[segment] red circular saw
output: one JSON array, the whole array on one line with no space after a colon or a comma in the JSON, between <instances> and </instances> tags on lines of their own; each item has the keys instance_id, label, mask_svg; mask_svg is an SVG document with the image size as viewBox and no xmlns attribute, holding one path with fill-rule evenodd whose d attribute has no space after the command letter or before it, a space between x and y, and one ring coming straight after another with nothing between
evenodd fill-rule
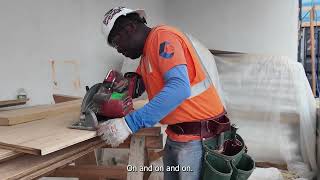
<instances>
[{"instance_id":1,"label":"red circular saw","mask_svg":"<svg viewBox=\"0 0 320 180\"><path fill-rule=\"evenodd\" d=\"M87 87L87 92L82 102L80 116L80 120L74 123L69 127L71 128L89 130L95 130L98 124L113 118L119 118L123 117L129 113L134 110L133 105L132 99L140 96L144 90L144 87L142 81L141 76L136 73L131 72L124 75L114 70L110 70L106 76L102 83L98 83L93 86L89 89Z\"/></svg>"}]
</instances>

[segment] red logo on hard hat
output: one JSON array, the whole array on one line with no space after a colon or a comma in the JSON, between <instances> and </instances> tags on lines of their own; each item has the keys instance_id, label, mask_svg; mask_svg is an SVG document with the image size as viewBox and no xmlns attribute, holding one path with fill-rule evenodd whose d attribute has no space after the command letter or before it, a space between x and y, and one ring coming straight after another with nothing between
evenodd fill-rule
<instances>
[{"instance_id":1,"label":"red logo on hard hat","mask_svg":"<svg viewBox=\"0 0 320 180\"><path fill-rule=\"evenodd\" d=\"M122 11L123 8L126 8L124 7L116 7L118 8L114 8L110 10L104 15L105 17L104 21L103 22L106 26L114 16L116 14Z\"/></svg>"}]
</instances>

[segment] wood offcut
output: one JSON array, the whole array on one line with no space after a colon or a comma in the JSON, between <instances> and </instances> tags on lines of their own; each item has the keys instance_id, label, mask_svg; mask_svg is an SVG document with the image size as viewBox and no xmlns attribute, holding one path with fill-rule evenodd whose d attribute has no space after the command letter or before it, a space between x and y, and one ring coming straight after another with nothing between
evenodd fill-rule
<instances>
[{"instance_id":1,"label":"wood offcut","mask_svg":"<svg viewBox=\"0 0 320 180\"><path fill-rule=\"evenodd\" d=\"M28 122L43 119L48 117L65 113L65 112L76 111L80 112L81 100L73 100L75 101L71 101L57 104L49 105L42 105L30 107L23 108L14 110L2 111L0 113L0 125L5 126L14 125Z\"/></svg>"},{"instance_id":2,"label":"wood offcut","mask_svg":"<svg viewBox=\"0 0 320 180\"><path fill-rule=\"evenodd\" d=\"M17 99L15 100L10 100L0 101L0 108L12 106L14 106L26 104L26 102L30 99Z\"/></svg>"}]
</instances>

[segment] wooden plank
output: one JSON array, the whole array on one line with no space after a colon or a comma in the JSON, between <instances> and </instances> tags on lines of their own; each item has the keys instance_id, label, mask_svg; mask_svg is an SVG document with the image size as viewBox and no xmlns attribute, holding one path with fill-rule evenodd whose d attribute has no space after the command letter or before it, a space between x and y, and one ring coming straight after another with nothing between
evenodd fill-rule
<instances>
[{"instance_id":1,"label":"wooden plank","mask_svg":"<svg viewBox=\"0 0 320 180\"><path fill-rule=\"evenodd\" d=\"M107 145L98 137L96 137L86 141L66 148L44 156L37 156L26 154L14 159L0 163L0 179L30 179L37 178L41 176L46 175L53 170L66 165L73 161L90 153L95 149L104 147ZM128 139L119 147L124 147L134 149L130 151L133 156L140 158L144 151L140 153L137 146L142 146L142 150L144 147L148 147L148 144L153 146L158 149L162 148L162 138L155 136L145 137L141 138L138 135L139 139L137 140ZM134 159L130 161L132 165L139 166ZM141 139L145 139L145 141L142 145ZM129 141L134 146L130 146L130 143L126 143ZM100 172L99 168L96 170ZM156 147L153 145L158 144ZM132 143L133 140L136 143ZM141 162L145 162L142 159Z\"/></svg>"},{"instance_id":2,"label":"wooden plank","mask_svg":"<svg viewBox=\"0 0 320 180\"><path fill-rule=\"evenodd\" d=\"M55 103L59 103L75 100L82 99L82 97L73 96L58 94L53 94L53 98L55 102Z\"/></svg>"},{"instance_id":3,"label":"wooden plank","mask_svg":"<svg viewBox=\"0 0 320 180\"><path fill-rule=\"evenodd\" d=\"M15 149L13 150L39 155L45 155L56 151L75 144L83 141L87 140L96 136L96 131L89 131L67 128L73 122L79 120L79 112L69 112L61 115L52 117L46 118L40 121L33 121L28 123L20 124L13 126L0 126L0 144L2 148L9 149Z\"/></svg>"},{"instance_id":4,"label":"wooden plank","mask_svg":"<svg viewBox=\"0 0 320 180\"><path fill-rule=\"evenodd\" d=\"M7 144L3 143L0 142L0 148L2 148L8 150L19 152L30 154L39 155L41 154L41 150L28 147L16 145Z\"/></svg>"},{"instance_id":5,"label":"wooden plank","mask_svg":"<svg viewBox=\"0 0 320 180\"><path fill-rule=\"evenodd\" d=\"M134 136L131 138L129 154L129 159L128 166L132 166L136 168L136 170L131 172L128 172L127 176L127 180L142 180L144 175L143 171L139 171L140 167L144 166L145 150L145 137L143 136Z\"/></svg>"},{"instance_id":6,"label":"wooden plank","mask_svg":"<svg viewBox=\"0 0 320 180\"><path fill-rule=\"evenodd\" d=\"M161 156L162 158L164 154L164 150L163 149L159 151L151 150L148 149L148 154L149 162L152 162L157 160L161 158Z\"/></svg>"},{"instance_id":7,"label":"wooden plank","mask_svg":"<svg viewBox=\"0 0 320 180\"><path fill-rule=\"evenodd\" d=\"M79 153L72 155L74 156L68 157L67 157L61 161L58 162L51 165L40 170L38 170L29 175L19 179L24 180L28 180L38 178L42 176L46 175L51 172L55 169L65 166L67 164L68 164L84 155L93 150L102 146L103 143L100 143L100 144L94 147L92 147L88 150L79 152Z\"/></svg>"},{"instance_id":8,"label":"wooden plank","mask_svg":"<svg viewBox=\"0 0 320 180\"><path fill-rule=\"evenodd\" d=\"M31 179L39 177L55 169L63 166L68 164L77 159L91 152L96 148L101 148L104 144L98 137L86 141L58 151L45 156L37 156L26 154L22 156L12 160L4 162L0 164L0 179Z\"/></svg>"},{"instance_id":9,"label":"wooden plank","mask_svg":"<svg viewBox=\"0 0 320 180\"><path fill-rule=\"evenodd\" d=\"M4 126L11 125L19 124L23 123L37 120L46 118L52 116L53 116L67 112L74 111L80 111L81 100L74 100L76 101L72 101L51 105L43 105L26 108L21 109L4 111L0 112L0 125L6 125Z\"/></svg>"},{"instance_id":10,"label":"wooden plank","mask_svg":"<svg viewBox=\"0 0 320 180\"><path fill-rule=\"evenodd\" d=\"M13 126L4 126L0 127L0 147L6 149L38 155L45 155L56 151L61 149L86 140L92 138L96 136L96 132L92 131L88 131L75 129L69 129L68 126L73 122L79 120L79 112L75 111L62 114L58 116L51 116L41 120L42 121L33 121L28 123L20 124ZM137 134L150 136L154 136L156 137L160 135L161 131L160 127L154 127L156 128L145 129L138 132ZM73 106L74 101L57 104L55 105L62 109L69 105ZM162 144L154 140L151 145L151 146L157 147ZM75 101L77 103L80 101Z\"/></svg>"},{"instance_id":11,"label":"wooden plank","mask_svg":"<svg viewBox=\"0 0 320 180\"><path fill-rule=\"evenodd\" d=\"M95 153L94 151L93 151L88 154L80 158L75 161L75 166L78 167L84 165L91 165L98 166L98 164ZM100 180L100 178L98 177L79 177L79 180ZM76 177L78 177L77 175Z\"/></svg>"},{"instance_id":12,"label":"wooden plank","mask_svg":"<svg viewBox=\"0 0 320 180\"><path fill-rule=\"evenodd\" d=\"M102 166L86 165L82 165L80 166L69 166L59 169L58 169L52 174L48 176L53 177L74 177L90 179L102 178L115 179L126 179L127 177L127 171L126 166Z\"/></svg>"},{"instance_id":13,"label":"wooden plank","mask_svg":"<svg viewBox=\"0 0 320 180\"><path fill-rule=\"evenodd\" d=\"M146 148L151 149L162 149L163 147L163 136L161 135L159 136L146 136L145 139Z\"/></svg>"},{"instance_id":14,"label":"wooden plank","mask_svg":"<svg viewBox=\"0 0 320 180\"><path fill-rule=\"evenodd\" d=\"M15 158L22 155L24 153L19 152L11 151L13 150L0 149L0 163L6 161L10 160L11 159Z\"/></svg>"},{"instance_id":15,"label":"wooden plank","mask_svg":"<svg viewBox=\"0 0 320 180\"><path fill-rule=\"evenodd\" d=\"M161 132L161 127L153 127L149 128L145 128L141 129L137 132L136 131L135 135L144 136L160 136Z\"/></svg>"},{"instance_id":16,"label":"wooden plank","mask_svg":"<svg viewBox=\"0 0 320 180\"><path fill-rule=\"evenodd\" d=\"M6 149L37 155L45 155L56 151L97 136L95 131L89 131L74 129L69 129L68 126L74 121L79 119L79 112L74 112L72 113L66 113L62 115L48 118L44 119L40 121L35 121L23 124L12 126L4 126L0 127L0 147ZM136 135L149 135L147 138L147 148L159 149L163 147L162 140L162 135L160 135L160 127L156 127L152 128L147 128L140 131ZM129 147L129 138L126 142L121 145L121 147Z\"/></svg>"},{"instance_id":17,"label":"wooden plank","mask_svg":"<svg viewBox=\"0 0 320 180\"><path fill-rule=\"evenodd\" d=\"M163 139L162 135L160 136L155 136L145 137L145 144L146 148L151 149L162 149L163 147ZM129 148L130 146L131 138L129 138L126 140L121 144L117 147L115 148ZM102 148L113 148L109 145L105 144L106 145Z\"/></svg>"},{"instance_id":18,"label":"wooden plank","mask_svg":"<svg viewBox=\"0 0 320 180\"><path fill-rule=\"evenodd\" d=\"M18 124L33 121L42 119L59 114L66 112L73 111L79 111L82 101L82 99L76 99L78 100L74 100L60 103L51 105L42 105L17 109L5 111L0 112L0 125L1 125L5 126ZM144 100L134 101L134 107L140 106L144 104L148 102ZM64 101L60 99L56 101Z\"/></svg>"},{"instance_id":19,"label":"wooden plank","mask_svg":"<svg viewBox=\"0 0 320 180\"><path fill-rule=\"evenodd\" d=\"M149 167L150 165L150 160L148 150L145 146L144 151L144 166ZM143 176L143 180L149 180L150 174L151 176L151 171L144 171Z\"/></svg>"},{"instance_id":20,"label":"wooden plank","mask_svg":"<svg viewBox=\"0 0 320 180\"><path fill-rule=\"evenodd\" d=\"M26 102L30 99L15 99L17 100L12 100L0 101L0 108L12 106L21 105L26 104Z\"/></svg>"},{"instance_id":21,"label":"wooden plank","mask_svg":"<svg viewBox=\"0 0 320 180\"><path fill-rule=\"evenodd\" d=\"M97 166L98 165L95 155L94 151L93 151L88 154L76 160L75 163L76 166L81 165L93 165Z\"/></svg>"}]
</instances>

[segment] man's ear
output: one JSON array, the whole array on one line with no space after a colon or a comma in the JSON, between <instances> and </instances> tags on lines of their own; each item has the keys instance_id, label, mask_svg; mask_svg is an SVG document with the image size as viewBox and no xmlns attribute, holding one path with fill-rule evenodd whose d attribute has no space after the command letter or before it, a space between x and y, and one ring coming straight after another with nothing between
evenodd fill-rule
<instances>
[{"instance_id":1,"label":"man's ear","mask_svg":"<svg viewBox=\"0 0 320 180\"><path fill-rule=\"evenodd\" d=\"M138 26L134 23L131 22L129 23L128 24L125 28L126 28L126 31L131 33L136 31L137 27Z\"/></svg>"}]
</instances>

